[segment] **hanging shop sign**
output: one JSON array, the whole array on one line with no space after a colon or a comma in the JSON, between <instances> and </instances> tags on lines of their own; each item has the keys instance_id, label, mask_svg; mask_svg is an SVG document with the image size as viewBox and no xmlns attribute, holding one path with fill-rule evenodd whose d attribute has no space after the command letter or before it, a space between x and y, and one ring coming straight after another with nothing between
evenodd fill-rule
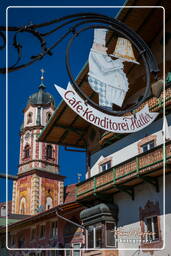
<instances>
[{"instance_id":1,"label":"hanging shop sign","mask_svg":"<svg viewBox=\"0 0 171 256\"><path fill-rule=\"evenodd\" d=\"M98 102L96 102L85 93L73 78L70 67L70 48L75 38L82 32L93 27L87 27L78 31L74 30L72 38L69 41L66 50L66 65L70 81L66 90L57 86L55 87L64 100L72 109L74 111L84 119L94 125L104 130L119 133L129 133L136 132L144 128L154 121L158 114L159 113L151 113L149 110L148 105L142 105L148 98L151 94L150 81L151 72L155 75L155 79L157 79L157 72L159 71L154 57L151 51L144 41L133 31L123 24L119 23L115 20L111 20L113 25L109 27L105 25L100 27L93 26L94 32L94 36L92 46L89 52L88 61L89 70L87 76L88 85L91 89L98 97ZM125 68L125 63L131 63L131 65L144 65L146 86L143 93L136 100L137 103L125 109L124 104L127 100L126 97L130 86ZM109 33L110 29L114 34L114 40L115 50L110 54L110 49L107 48L107 36ZM136 59L134 52L136 48L138 59ZM138 113L137 109L141 109ZM129 115L129 117L127 113L133 113Z\"/></svg>"},{"instance_id":2,"label":"hanging shop sign","mask_svg":"<svg viewBox=\"0 0 171 256\"><path fill-rule=\"evenodd\" d=\"M126 116L113 116L100 111L92 107L91 105L84 101L74 89L70 82L69 82L66 90L62 88L59 86L55 85L56 89L63 99L71 109L77 113L77 114L88 122L104 130L117 133L129 133L136 132L144 128L153 122L156 117L157 117L158 113L149 111L148 105L146 105L138 112L134 115Z\"/></svg>"}]
</instances>

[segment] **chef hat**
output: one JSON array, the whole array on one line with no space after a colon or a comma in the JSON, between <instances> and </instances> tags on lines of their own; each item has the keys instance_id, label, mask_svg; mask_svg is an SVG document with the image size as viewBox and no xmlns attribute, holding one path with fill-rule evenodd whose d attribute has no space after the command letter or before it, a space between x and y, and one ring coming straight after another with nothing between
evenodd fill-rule
<instances>
[{"instance_id":1,"label":"chef hat","mask_svg":"<svg viewBox=\"0 0 171 256\"><path fill-rule=\"evenodd\" d=\"M107 29L94 29L94 43L99 43L97 44L104 45L105 47L106 43L106 37Z\"/></svg>"},{"instance_id":2,"label":"chef hat","mask_svg":"<svg viewBox=\"0 0 171 256\"><path fill-rule=\"evenodd\" d=\"M135 58L131 42L127 39L120 37L118 37L115 49L112 55L111 53L110 56L113 56L117 58L123 59L125 61L132 62L137 64L141 64L138 62L137 62L136 58Z\"/></svg>"}]
</instances>

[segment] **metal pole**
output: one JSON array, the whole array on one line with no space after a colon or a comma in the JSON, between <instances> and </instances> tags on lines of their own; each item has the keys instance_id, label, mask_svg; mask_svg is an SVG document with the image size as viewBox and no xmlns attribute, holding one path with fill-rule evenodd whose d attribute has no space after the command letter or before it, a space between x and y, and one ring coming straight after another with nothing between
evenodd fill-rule
<instances>
[{"instance_id":1,"label":"metal pole","mask_svg":"<svg viewBox=\"0 0 171 256\"><path fill-rule=\"evenodd\" d=\"M85 227L81 225L66 218L62 216L57 212L59 211L56 211L56 213L57 217L58 217L76 226L83 229L87 229Z\"/></svg>"}]
</instances>

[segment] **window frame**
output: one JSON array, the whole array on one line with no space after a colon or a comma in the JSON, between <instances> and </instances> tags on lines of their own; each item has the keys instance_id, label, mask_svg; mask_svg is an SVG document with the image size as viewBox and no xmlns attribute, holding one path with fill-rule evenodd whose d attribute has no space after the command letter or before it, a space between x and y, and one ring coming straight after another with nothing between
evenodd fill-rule
<instances>
[{"instance_id":1,"label":"window frame","mask_svg":"<svg viewBox=\"0 0 171 256\"><path fill-rule=\"evenodd\" d=\"M33 115L33 112L29 112L27 115L27 124L31 124L33 121L33 117L32 119Z\"/></svg>"},{"instance_id":2,"label":"window frame","mask_svg":"<svg viewBox=\"0 0 171 256\"><path fill-rule=\"evenodd\" d=\"M143 153L147 152L155 147L155 140L151 140L151 141L145 143L141 145L141 147L142 153ZM144 146L147 146L147 150L144 150ZM153 142L153 146L152 147L150 146Z\"/></svg>"},{"instance_id":3,"label":"window frame","mask_svg":"<svg viewBox=\"0 0 171 256\"><path fill-rule=\"evenodd\" d=\"M18 237L18 248L22 248L26 247L24 246L25 244L25 240L26 242L25 237L26 236L22 235ZM21 243L22 243L22 244L21 245Z\"/></svg>"},{"instance_id":4,"label":"window frame","mask_svg":"<svg viewBox=\"0 0 171 256\"><path fill-rule=\"evenodd\" d=\"M30 240L31 242L36 240L36 227L32 227L30 231ZM34 234L34 236L31 235ZM34 233L34 231L35 231L35 232Z\"/></svg>"},{"instance_id":5,"label":"window frame","mask_svg":"<svg viewBox=\"0 0 171 256\"><path fill-rule=\"evenodd\" d=\"M88 226L88 229L86 231L87 235L86 235L87 237L86 241L87 241L88 248L96 249L97 248L98 249L103 247L96 247L96 241L97 243L96 238L96 230L100 229L102 232L102 237L103 235L103 224L102 223L98 223L94 226L92 225ZM89 242L88 236L89 238L89 228L92 227L92 229L91 229L93 232L93 247L89 247L89 244L88 240Z\"/></svg>"},{"instance_id":6,"label":"window frame","mask_svg":"<svg viewBox=\"0 0 171 256\"><path fill-rule=\"evenodd\" d=\"M72 250L64 250L64 256L72 256ZM69 248L71 247L70 244L71 243L65 243L64 248L70 249Z\"/></svg>"},{"instance_id":7,"label":"window frame","mask_svg":"<svg viewBox=\"0 0 171 256\"><path fill-rule=\"evenodd\" d=\"M53 146L49 144L46 146L46 159L51 159L52 161L53 157Z\"/></svg>"},{"instance_id":8,"label":"window frame","mask_svg":"<svg viewBox=\"0 0 171 256\"><path fill-rule=\"evenodd\" d=\"M29 159L30 157L30 145L28 144L26 144L24 148L24 159Z\"/></svg>"},{"instance_id":9,"label":"window frame","mask_svg":"<svg viewBox=\"0 0 171 256\"><path fill-rule=\"evenodd\" d=\"M99 164L99 172L101 173L106 171L110 169L111 167L111 160L107 160L104 162ZM105 170L102 169L104 165L105 167L109 162L110 167L107 166L107 168L105 168Z\"/></svg>"},{"instance_id":10,"label":"window frame","mask_svg":"<svg viewBox=\"0 0 171 256\"><path fill-rule=\"evenodd\" d=\"M160 234L158 220L158 216L156 215L150 215L152 216L148 216L144 218L144 229L145 233L148 232L147 220L149 219L152 220L151 223L152 233L154 234L149 235L151 234L145 234L145 239L144 243L148 244L155 243L160 241ZM155 216L157 220L157 232L158 230L157 234L158 238L156 239L154 238L155 236L154 232L155 234L154 220ZM149 237L152 236L152 240L149 239L148 237Z\"/></svg>"},{"instance_id":11,"label":"window frame","mask_svg":"<svg viewBox=\"0 0 171 256\"><path fill-rule=\"evenodd\" d=\"M105 221L105 247L108 248L116 248L117 246L117 235L112 234L114 235L115 245L111 246L112 245L108 245L107 232L107 224L113 224L114 228L113 230L117 230L117 228L116 223L111 221L107 221L106 223Z\"/></svg>"},{"instance_id":12,"label":"window frame","mask_svg":"<svg viewBox=\"0 0 171 256\"><path fill-rule=\"evenodd\" d=\"M5 217L7 214L7 209L6 205L2 205L0 209L0 215L1 217ZM5 214L5 215L4 216L4 214Z\"/></svg>"},{"instance_id":13,"label":"window frame","mask_svg":"<svg viewBox=\"0 0 171 256\"><path fill-rule=\"evenodd\" d=\"M56 221L52 221L50 224L50 238L52 239L56 238L57 240L58 236L58 222ZM56 235L52 234L54 233L52 227L52 226L55 222L56 224L56 228L55 230L56 232L55 231Z\"/></svg>"},{"instance_id":14,"label":"window frame","mask_svg":"<svg viewBox=\"0 0 171 256\"><path fill-rule=\"evenodd\" d=\"M77 242L79 243L72 243L71 245L73 249L74 247L74 245L79 245L78 250L77 249L76 247L76 250L72 250L71 253L72 256L74 256L74 253L75 251L79 251L79 256L81 256L81 252L80 247L81 249L81 243Z\"/></svg>"},{"instance_id":15,"label":"window frame","mask_svg":"<svg viewBox=\"0 0 171 256\"><path fill-rule=\"evenodd\" d=\"M45 237L45 236L46 231L45 224L41 224L39 228L40 229L39 234L39 239L44 239ZM42 226L44 230L43 235L42 237L41 232L41 230Z\"/></svg>"},{"instance_id":16,"label":"window frame","mask_svg":"<svg viewBox=\"0 0 171 256\"><path fill-rule=\"evenodd\" d=\"M52 114L49 110L46 114L46 122L47 124L52 116Z\"/></svg>"},{"instance_id":17,"label":"window frame","mask_svg":"<svg viewBox=\"0 0 171 256\"><path fill-rule=\"evenodd\" d=\"M10 234L10 240L9 238L10 242L10 247L13 247L11 248L15 247L16 242L15 235L14 233L10 233L9 236Z\"/></svg>"}]
</instances>

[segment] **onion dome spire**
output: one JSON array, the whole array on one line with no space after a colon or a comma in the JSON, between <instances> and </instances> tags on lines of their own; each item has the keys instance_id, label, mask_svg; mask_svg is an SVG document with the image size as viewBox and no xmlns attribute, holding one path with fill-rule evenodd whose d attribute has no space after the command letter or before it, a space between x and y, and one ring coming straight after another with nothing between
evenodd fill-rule
<instances>
[{"instance_id":1,"label":"onion dome spire","mask_svg":"<svg viewBox=\"0 0 171 256\"><path fill-rule=\"evenodd\" d=\"M41 82L38 88L39 88L38 92L35 93L30 96L28 100L27 104L39 105L40 106L44 105L51 104L54 106L55 106L55 102L53 96L49 93L45 91L46 86L44 84L44 75L45 71L43 68L39 71L41 71L41 78L40 76Z\"/></svg>"},{"instance_id":2,"label":"onion dome spire","mask_svg":"<svg viewBox=\"0 0 171 256\"><path fill-rule=\"evenodd\" d=\"M41 79L40 77L41 81L41 85L40 83L39 88L40 89L44 90L46 87L43 82L44 80L44 75L45 71L42 67L42 69L40 69L41 73Z\"/></svg>"}]
</instances>

